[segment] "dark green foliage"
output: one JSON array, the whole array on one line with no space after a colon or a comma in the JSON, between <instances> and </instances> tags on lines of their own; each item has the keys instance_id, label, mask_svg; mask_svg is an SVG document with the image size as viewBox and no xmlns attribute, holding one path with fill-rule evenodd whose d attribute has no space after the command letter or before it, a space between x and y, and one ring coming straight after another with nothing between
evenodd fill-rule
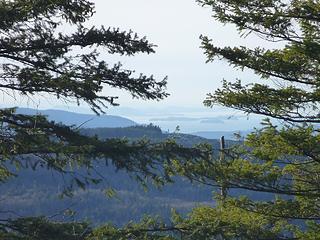
<instances>
[{"instance_id":1,"label":"dark green foliage","mask_svg":"<svg viewBox=\"0 0 320 240\"><path fill-rule=\"evenodd\" d=\"M145 99L161 99L169 95L163 91L167 80L157 81L151 76L140 75L134 77L134 71L123 69L120 63L110 66L104 61L99 59L99 53L98 48L110 54L131 55L138 53L154 53L153 45L144 38L140 38L132 32L125 32L115 29L101 27L100 30L94 27L87 29L83 24L94 14L94 5L88 1L74 1L70 0L60 1L15 1L2 1L0 7L1 18L0 27L0 57L6 60L1 68L1 79L0 88L6 91L15 90L24 95L30 95L43 92L52 94L67 101L75 100L79 102L86 101L94 111L102 112L105 104L117 105L114 100L118 97L112 96L103 96L99 94L105 85L129 91L133 96ZM67 34L60 32L59 27L63 24L64 28L67 24L74 29L73 33ZM94 50L87 50L94 46Z\"/></svg>"},{"instance_id":2,"label":"dark green foliage","mask_svg":"<svg viewBox=\"0 0 320 240\"><path fill-rule=\"evenodd\" d=\"M8 240L45 240L43 239L52 240L84 240L91 233L91 229L87 223L62 223L50 221L42 216L38 218L21 218L16 220L12 220L2 221L0 224L0 238Z\"/></svg>"},{"instance_id":3,"label":"dark green foliage","mask_svg":"<svg viewBox=\"0 0 320 240\"><path fill-rule=\"evenodd\" d=\"M118 128L97 128L85 129L81 129L80 132L86 135L92 136L97 135L100 139L113 138L122 138L124 137L132 139L140 139L146 137L144 138L151 139L156 139L160 140L166 138L165 134L163 134L161 129L157 126L151 124L149 125L144 126L139 125L130 127Z\"/></svg>"}]
</instances>

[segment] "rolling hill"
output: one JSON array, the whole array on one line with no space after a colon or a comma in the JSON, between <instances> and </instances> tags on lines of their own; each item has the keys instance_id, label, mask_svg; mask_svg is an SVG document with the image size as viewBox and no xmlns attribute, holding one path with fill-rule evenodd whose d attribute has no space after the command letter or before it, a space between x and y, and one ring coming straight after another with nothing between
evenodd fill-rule
<instances>
[{"instance_id":1,"label":"rolling hill","mask_svg":"<svg viewBox=\"0 0 320 240\"><path fill-rule=\"evenodd\" d=\"M118 116L108 115L102 115L98 116L93 114L82 114L59 110L38 110L26 108L17 108L17 113L21 114L34 115L39 114L47 116L49 120L55 121L56 122L60 122L67 125L71 125L80 126L84 128L97 128L99 127L106 128L127 127L137 125L135 122L127 118L122 117Z\"/></svg>"}]
</instances>

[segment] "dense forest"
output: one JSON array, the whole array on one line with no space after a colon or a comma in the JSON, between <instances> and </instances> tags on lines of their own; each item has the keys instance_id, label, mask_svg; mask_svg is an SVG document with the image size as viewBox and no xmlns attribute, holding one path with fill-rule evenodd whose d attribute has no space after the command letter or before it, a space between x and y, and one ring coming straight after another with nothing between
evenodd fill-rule
<instances>
[{"instance_id":1,"label":"dense forest","mask_svg":"<svg viewBox=\"0 0 320 240\"><path fill-rule=\"evenodd\" d=\"M31 168L20 171L18 177L3 185L0 188L2 199L0 211L8 213L2 215L7 217L48 216L54 216L53 219L58 220L73 220L82 221L87 220L95 224L101 224L107 222L111 222L117 225L122 226L131 220L138 221L145 215L158 215L169 220L171 215L171 209L175 209L180 212L185 214L191 208L200 204L214 205L212 198L212 192L216 189L196 184L190 184L189 180L176 177L175 182L159 188L149 184L148 189L144 189L139 183L135 181L124 171L117 171L114 167L105 165L104 162L98 167L99 173L105 176L103 185L92 186L85 190L80 188L73 192L73 196L60 198L65 186L64 182L60 175L52 171L44 169L38 170L35 173ZM206 139L191 135L176 133L169 134L163 133L159 127L152 125L143 126L138 126L119 128L103 128L81 129L82 134L97 136L102 139L107 138L127 138L132 140L144 138L150 139L155 142L160 142L166 139L174 139L184 145L191 145L207 142L211 144L214 151L217 153L219 148L219 141ZM107 194L110 187L112 187L116 195L111 198ZM228 140L228 146L236 143ZM14 186L20 186L18 189Z\"/></svg>"}]
</instances>

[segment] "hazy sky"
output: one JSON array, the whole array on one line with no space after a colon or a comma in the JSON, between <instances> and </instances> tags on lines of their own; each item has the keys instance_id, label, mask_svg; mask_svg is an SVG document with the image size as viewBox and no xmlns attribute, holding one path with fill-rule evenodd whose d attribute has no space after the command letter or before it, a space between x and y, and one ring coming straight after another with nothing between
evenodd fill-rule
<instances>
[{"instance_id":1,"label":"hazy sky","mask_svg":"<svg viewBox=\"0 0 320 240\"><path fill-rule=\"evenodd\" d=\"M221 25L212 19L210 9L201 7L193 0L163 0L159 1L151 0L95 0L96 6L96 14L87 25L118 27L124 30L132 30L142 36L146 36L150 41L158 46L155 54L147 55L143 54L128 58L106 55L101 51L104 59L111 63L121 61L128 69L136 69L138 73L154 74L159 80L168 75L168 91L171 95L165 100L158 103L154 102L133 101L130 95L114 90L106 90L105 94L120 95L119 103L123 106L150 106L154 107L177 106L186 106L201 107L206 94L219 86L223 78L232 80L238 77L252 81L256 77L248 72L243 73L235 70L222 61L206 64L202 49L199 48L200 44L199 36L203 34L212 37L218 46L231 45L258 45L263 42L254 38L240 39L234 27ZM10 103L14 105L36 105L41 108L52 108L63 104L52 99L38 100L34 98L28 101L24 98L13 101L10 97L4 95L3 100L4 104Z\"/></svg>"},{"instance_id":2,"label":"hazy sky","mask_svg":"<svg viewBox=\"0 0 320 240\"><path fill-rule=\"evenodd\" d=\"M193 0L163 0L159 1L151 0L95 0L96 6L96 13L88 25L118 27L123 30L132 30L142 36L146 36L149 41L157 45L156 53L150 55L140 54L133 57L122 57L105 54L101 48L102 57L108 62L113 63L121 60L125 68L135 69L137 73L154 74L157 79L161 79L168 75L168 91L171 95L165 100L158 102L147 102L139 100L133 100L129 94L112 89L106 89L104 94L116 95L120 96L119 102L122 107L127 107L131 109L148 109L154 111L158 109L159 115L163 109L167 109L168 114L174 114L178 108L183 108L188 112L208 112L217 117L224 112L233 112L229 110L218 108L212 110L203 108L202 102L207 94L220 86L223 79L232 80L239 78L248 82L254 81L258 79L251 71L238 71L229 66L226 62L217 60L213 63L206 64L203 50L199 48L200 44L199 36L203 34L213 38L216 46L235 46L244 45L252 47L262 45L267 47L266 43L258 38L253 36L241 39L235 28L229 25L225 26L217 22L212 18L210 9L201 7ZM26 98L14 100L7 96L3 96L3 105L15 105L34 108L60 108L75 111L86 111L87 107L83 105L75 109L71 103L67 105L52 98L35 98L31 100ZM108 113L120 112L111 108ZM125 115L123 111L119 113Z\"/></svg>"},{"instance_id":3,"label":"hazy sky","mask_svg":"<svg viewBox=\"0 0 320 240\"><path fill-rule=\"evenodd\" d=\"M241 40L233 27L223 25L214 21L211 15L211 11L200 6L193 0L164 0L160 1L150 0L110 0L106 1L96 1L97 10L97 14L92 22L97 25L103 24L104 25L118 27L125 30L131 29L142 36L146 36L150 41L158 46L155 54L149 55L140 55L128 59L121 58L124 65L143 73L153 74L160 79L165 76L169 76L168 85L168 91L172 96L157 104L153 102L147 103L156 106L176 105L183 106L202 106L202 102L206 94L219 86L223 78L232 79L239 77L245 78L253 76L247 72L243 73L236 71L230 67L223 61L217 61L214 63L205 64L205 57L202 49L199 48L200 44L199 36L202 34L211 36L218 46L228 45L251 44L257 44L256 40L249 39ZM132 98L121 95L120 103L126 106L132 105Z\"/></svg>"}]
</instances>

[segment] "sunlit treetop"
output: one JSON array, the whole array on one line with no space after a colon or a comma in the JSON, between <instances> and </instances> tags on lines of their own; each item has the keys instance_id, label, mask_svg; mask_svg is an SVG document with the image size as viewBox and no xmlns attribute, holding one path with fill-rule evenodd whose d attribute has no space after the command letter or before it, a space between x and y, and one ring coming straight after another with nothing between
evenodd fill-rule
<instances>
[{"instance_id":1,"label":"sunlit treetop","mask_svg":"<svg viewBox=\"0 0 320 240\"><path fill-rule=\"evenodd\" d=\"M320 50L320 16L319 12L320 4L316 1L212 1L200 0L200 4L211 7L213 11L213 17L222 22L234 24L243 35L254 34L268 41L275 42L282 42L284 47L271 49L260 47L252 49L243 46L237 47L225 47L221 48L214 46L213 41L208 37L202 37L202 46L207 56L207 62L213 61L217 57L227 60L232 66L241 69L252 69L264 82L245 85L240 81L232 82L224 81L223 86L213 94L209 94L204 103L208 106L219 104L248 112L260 114L292 122L308 122L319 123L320 119L317 112L319 97L319 84L320 74L319 70Z\"/></svg>"}]
</instances>

